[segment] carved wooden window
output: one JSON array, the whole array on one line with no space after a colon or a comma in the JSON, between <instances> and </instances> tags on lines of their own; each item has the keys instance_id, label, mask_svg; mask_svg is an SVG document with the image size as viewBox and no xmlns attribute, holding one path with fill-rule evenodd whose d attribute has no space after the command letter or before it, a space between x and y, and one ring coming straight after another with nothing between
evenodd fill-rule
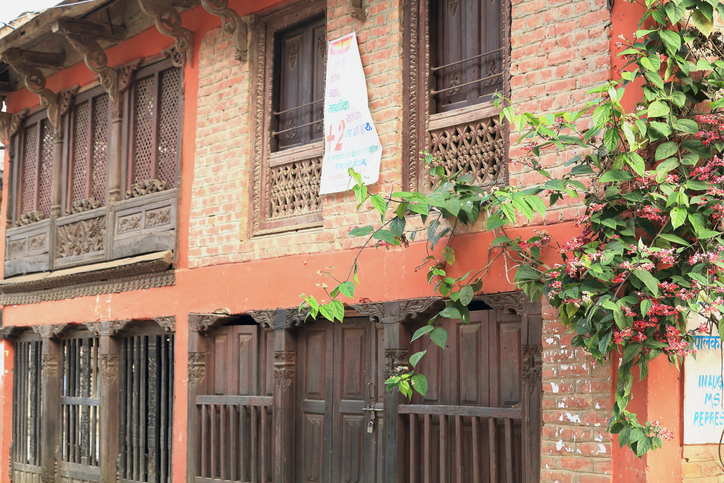
<instances>
[{"instance_id":1,"label":"carved wooden window","mask_svg":"<svg viewBox=\"0 0 724 483\"><path fill-rule=\"evenodd\" d=\"M68 120L69 124L68 148L69 160L66 194L66 213L73 213L77 211L73 204L92 198L100 206L105 205L107 186L107 170L109 158L110 102L108 94L101 88L97 88L77 96Z\"/></svg>"},{"instance_id":2,"label":"carved wooden window","mask_svg":"<svg viewBox=\"0 0 724 483\"><path fill-rule=\"evenodd\" d=\"M253 91L256 113L254 125L255 139L255 164L253 218L253 234L270 233L321 225L321 199L319 189L323 151L323 107L325 60L327 43L324 1L287 6L269 15L257 25L255 35L256 60Z\"/></svg>"},{"instance_id":3,"label":"carved wooden window","mask_svg":"<svg viewBox=\"0 0 724 483\"><path fill-rule=\"evenodd\" d=\"M27 119L24 125L19 145L21 146L17 206L17 216L31 212L39 211L45 219L50 216L54 142L54 128L43 111Z\"/></svg>"},{"instance_id":4,"label":"carved wooden window","mask_svg":"<svg viewBox=\"0 0 724 483\"><path fill-rule=\"evenodd\" d=\"M405 27L405 65L403 140L404 148L411 162L404 167L404 176L412 188L427 190L433 188L428 170L421 158L420 151L427 150L437 158L448 174L459 172L472 175L474 183L480 186L507 184L508 127L499 121L499 112L493 105L493 93L497 91L508 97L509 33L509 0L415 0L406 4Z\"/></svg>"},{"instance_id":5,"label":"carved wooden window","mask_svg":"<svg viewBox=\"0 0 724 483\"><path fill-rule=\"evenodd\" d=\"M38 339L25 339L16 341L13 345L14 354L13 403L13 415L11 463L13 481L33 481L37 478L40 471L41 433L41 365L42 342ZM27 478L19 477L24 474Z\"/></svg>"},{"instance_id":6,"label":"carved wooden window","mask_svg":"<svg viewBox=\"0 0 724 483\"><path fill-rule=\"evenodd\" d=\"M61 393L61 409L62 427L61 460L66 464L99 467L100 436L99 431L100 404L99 338L80 333L62 341L62 363L63 371Z\"/></svg>"},{"instance_id":7,"label":"carved wooden window","mask_svg":"<svg viewBox=\"0 0 724 483\"><path fill-rule=\"evenodd\" d=\"M122 481L171 483L171 480L174 370L173 360L174 346L174 336L166 334L123 336L121 345L119 390L120 394L119 414L120 418L119 437L120 448L119 475Z\"/></svg>"},{"instance_id":8,"label":"carved wooden window","mask_svg":"<svg viewBox=\"0 0 724 483\"><path fill-rule=\"evenodd\" d=\"M166 183L167 188L176 187L180 152L183 85L182 69L174 66L167 60L139 69L129 94L128 137L128 161L126 171L126 187L138 182L156 179Z\"/></svg>"}]
</instances>

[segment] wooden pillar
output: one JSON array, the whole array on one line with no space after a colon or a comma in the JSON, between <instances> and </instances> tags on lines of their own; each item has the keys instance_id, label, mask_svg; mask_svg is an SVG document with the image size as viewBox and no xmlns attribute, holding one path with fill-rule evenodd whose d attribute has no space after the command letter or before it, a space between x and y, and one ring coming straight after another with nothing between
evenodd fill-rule
<instances>
[{"instance_id":1,"label":"wooden pillar","mask_svg":"<svg viewBox=\"0 0 724 483\"><path fill-rule=\"evenodd\" d=\"M119 370L120 342L117 338L111 337L110 331L102 330L99 342L100 356L100 436L100 477L101 483L110 483L116 481L118 472L117 463L119 448L118 432L119 428Z\"/></svg>"},{"instance_id":2,"label":"wooden pillar","mask_svg":"<svg viewBox=\"0 0 724 483\"><path fill-rule=\"evenodd\" d=\"M288 330L287 317L288 311L281 309L276 312L273 323L274 333L274 379L273 402L273 443L275 451L273 470L273 482L292 482L294 478L294 446L295 412L296 358L296 338L293 333Z\"/></svg>"},{"instance_id":3,"label":"wooden pillar","mask_svg":"<svg viewBox=\"0 0 724 483\"><path fill-rule=\"evenodd\" d=\"M398 409L399 405L405 402L404 398L397 389L385 391L383 421L383 431L384 458L383 483L396 483L404 480L402 459L408 444L405 444L406 432L402 430ZM391 313L391 308L385 304L384 333L384 350L386 366L385 373L385 378L389 377L401 366L406 366L408 362L411 335L405 325Z\"/></svg>"},{"instance_id":4,"label":"wooden pillar","mask_svg":"<svg viewBox=\"0 0 724 483\"><path fill-rule=\"evenodd\" d=\"M61 345L58 341L48 337L44 337L42 347L42 388L41 443L41 482L46 483L55 482L55 467L56 459L60 458L59 450L60 440L60 379L59 372Z\"/></svg>"},{"instance_id":5,"label":"wooden pillar","mask_svg":"<svg viewBox=\"0 0 724 483\"><path fill-rule=\"evenodd\" d=\"M119 95L117 100L112 102L111 126L109 136L109 151L107 179L107 196L108 204L114 203L121 200L122 153L122 133L123 103L126 97Z\"/></svg>"},{"instance_id":6,"label":"wooden pillar","mask_svg":"<svg viewBox=\"0 0 724 483\"><path fill-rule=\"evenodd\" d=\"M51 218L58 218L61 214L62 170L62 161L64 138L64 134L62 124L59 120L54 128L54 143L51 192Z\"/></svg>"},{"instance_id":7,"label":"wooden pillar","mask_svg":"<svg viewBox=\"0 0 724 483\"><path fill-rule=\"evenodd\" d=\"M540 481L540 474L541 448L540 443L542 423L541 412L542 384L541 380L542 372L542 324L541 305L540 301L531 302L527 297L523 299L521 315L522 331L523 372L522 376L523 382L522 394L523 406L523 427L522 450L524 483L533 483Z\"/></svg>"}]
</instances>

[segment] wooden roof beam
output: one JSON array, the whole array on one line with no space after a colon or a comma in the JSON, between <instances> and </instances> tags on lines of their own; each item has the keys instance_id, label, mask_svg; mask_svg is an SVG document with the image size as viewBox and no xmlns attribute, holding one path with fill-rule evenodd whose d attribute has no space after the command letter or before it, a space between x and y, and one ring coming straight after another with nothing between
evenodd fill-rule
<instances>
[{"instance_id":1,"label":"wooden roof beam","mask_svg":"<svg viewBox=\"0 0 724 483\"><path fill-rule=\"evenodd\" d=\"M59 69L63 67L65 59L65 53L53 53L24 50L17 48L10 48L2 52L1 56L4 62L10 65L20 63L28 64L38 68Z\"/></svg>"},{"instance_id":2,"label":"wooden roof beam","mask_svg":"<svg viewBox=\"0 0 724 483\"><path fill-rule=\"evenodd\" d=\"M52 32L64 35L75 35L98 41L108 41L115 42L124 40L126 35L126 27L115 25L104 24L68 17L62 17L51 25Z\"/></svg>"}]
</instances>

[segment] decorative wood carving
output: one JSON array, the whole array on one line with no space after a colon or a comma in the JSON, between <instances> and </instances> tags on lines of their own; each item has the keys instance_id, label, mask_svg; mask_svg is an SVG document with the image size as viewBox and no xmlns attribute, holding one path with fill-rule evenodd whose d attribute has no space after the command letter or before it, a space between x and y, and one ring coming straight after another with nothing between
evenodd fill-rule
<instances>
[{"instance_id":1,"label":"decorative wood carving","mask_svg":"<svg viewBox=\"0 0 724 483\"><path fill-rule=\"evenodd\" d=\"M542 372L542 346L538 344L531 345L522 345L523 359L523 366L522 373L523 385L527 387L532 387L536 384L540 383Z\"/></svg>"},{"instance_id":2,"label":"decorative wood carving","mask_svg":"<svg viewBox=\"0 0 724 483\"><path fill-rule=\"evenodd\" d=\"M24 226L41 221L45 218L44 214L38 211L33 211L22 214L16 222L16 226L21 227L19 226Z\"/></svg>"},{"instance_id":3,"label":"decorative wood carving","mask_svg":"<svg viewBox=\"0 0 724 483\"><path fill-rule=\"evenodd\" d=\"M364 21L369 13L369 9L364 7L363 6L363 0L349 0L351 8L350 16L358 20Z\"/></svg>"},{"instance_id":4,"label":"decorative wood carving","mask_svg":"<svg viewBox=\"0 0 724 483\"><path fill-rule=\"evenodd\" d=\"M119 373L119 354L100 354L100 368L101 384L106 385L116 380Z\"/></svg>"},{"instance_id":5,"label":"decorative wood carving","mask_svg":"<svg viewBox=\"0 0 724 483\"><path fill-rule=\"evenodd\" d=\"M232 36L233 42L236 50L235 57L236 61L246 62L248 59L248 29L247 22L243 19L232 9L228 8L228 0L201 0L201 4L205 10L213 15L221 17L223 30Z\"/></svg>"},{"instance_id":6,"label":"decorative wood carving","mask_svg":"<svg viewBox=\"0 0 724 483\"><path fill-rule=\"evenodd\" d=\"M176 7L162 0L138 0L141 10L147 15L153 18L156 26L160 33L174 38L176 50L184 56L188 61L190 65L194 65L192 56L193 48L193 33L182 26L182 19ZM182 60L178 65L174 57L174 65L180 67L183 65Z\"/></svg>"},{"instance_id":7,"label":"decorative wood carving","mask_svg":"<svg viewBox=\"0 0 724 483\"><path fill-rule=\"evenodd\" d=\"M260 311L250 311L246 313L252 317L255 321L263 327L269 329L274 328L274 321L276 310L264 310Z\"/></svg>"},{"instance_id":8,"label":"decorative wood carving","mask_svg":"<svg viewBox=\"0 0 724 483\"><path fill-rule=\"evenodd\" d=\"M102 206L100 202L98 202L92 197L79 200L73 202L70 210L72 214L80 213L98 208Z\"/></svg>"},{"instance_id":9,"label":"decorative wood carving","mask_svg":"<svg viewBox=\"0 0 724 483\"><path fill-rule=\"evenodd\" d=\"M193 313L189 315L189 331L201 333L206 332L212 328L221 325L224 321L228 320L229 316L225 314L203 314Z\"/></svg>"},{"instance_id":10,"label":"decorative wood carving","mask_svg":"<svg viewBox=\"0 0 724 483\"><path fill-rule=\"evenodd\" d=\"M525 297L524 292L505 292L507 293L489 294L484 294L476 296L475 298L482 301L490 307L496 309L501 309L511 313L520 314L522 313Z\"/></svg>"},{"instance_id":11,"label":"decorative wood carving","mask_svg":"<svg viewBox=\"0 0 724 483\"><path fill-rule=\"evenodd\" d=\"M269 168L269 175L270 182L268 196L269 212L267 216L270 220L292 217L308 213L321 211L322 205L322 198L319 194L319 186L321 178L322 158L318 157L298 161Z\"/></svg>"},{"instance_id":12,"label":"decorative wood carving","mask_svg":"<svg viewBox=\"0 0 724 483\"><path fill-rule=\"evenodd\" d=\"M201 381L206 377L206 364L207 354L204 352L190 352L188 355L188 386L195 389Z\"/></svg>"},{"instance_id":13,"label":"decorative wood carving","mask_svg":"<svg viewBox=\"0 0 724 483\"><path fill-rule=\"evenodd\" d=\"M408 359L409 351L408 349L385 349L385 356L386 362L385 377L389 378L393 375L403 370L407 367L409 363Z\"/></svg>"},{"instance_id":14,"label":"decorative wood carving","mask_svg":"<svg viewBox=\"0 0 724 483\"><path fill-rule=\"evenodd\" d=\"M276 383L281 385L282 388L288 388L293 384L296 374L296 352L286 351L276 351L274 355L274 379Z\"/></svg>"},{"instance_id":15,"label":"decorative wood carving","mask_svg":"<svg viewBox=\"0 0 724 483\"><path fill-rule=\"evenodd\" d=\"M11 339L16 337L23 333L26 328L17 326L7 326L0 328L0 339Z\"/></svg>"},{"instance_id":16,"label":"decorative wood carving","mask_svg":"<svg viewBox=\"0 0 724 483\"><path fill-rule=\"evenodd\" d=\"M57 226L56 231L56 239L55 258L57 259L86 254L101 251L105 249L106 227L106 216L102 216L63 225Z\"/></svg>"},{"instance_id":17,"label":"decorative wood carving","mask_svg":"<svg viewBox=\"0 0 724 483\"><path fill-rule=\"evenodd\" d=\"M10 144L10 136L9 134L11 122L12 117L10 113L4 112L0 112L0 134L3 144L6 145Z\"/></svg>"},{"instance_id":18,"label":"decorative wood carving","mask_svg":"<svg viewBox=\"0 0 724 483\"><path fill-rule=\"evenodd\" d=\"M0 304L7 305L17 305L38 303L44 301L60 300L86 296L93 296L102 294L126 292L136 290L148 290L153 288L171 286L175 284L175 272L171 270L159 273L152 273L161 267L135 267L131 266L120 269L103 270L98 273L87 273L76 274L49 281L45 280L6 285L1 288ZM133 275L134 268L137 274ZM169 268L166 263L164 268Z\"/></svg>"},{"instance_id":19,"label":"decorative wood carving","mask_svg":"<svg viewBox=\"0 0 724 483\"><path fill-rule=\"evenodd\" d=\"M440 160L438 164L442 166L448 175L456 173L469 174L473 176L473 184L480 186L489 186L507 183L507 163L506 130L497 115L483 120L466 123L431 131L429 135L429 151L436 158ZM425 177L427 190L431 190L433 181L427 172Z\"/></svg>"},{"instance_id":20,"label":"decorative wood carving","mask_svg":"<svg viewBox=\"0 0 724 483\"><path fill-rule=\"evenodd\" d=\"M74 98L79 88L77 85L69 89L62 91L58 94L58 103L59 115L63 116L67 114L72 106Z\"/></svg>"},{"instance_id":21,"label":"decorative wood carving","mask_svg":"<svg viewBox=\"0 0 724 483\"><path fill-rule=\"evenodd\" d=\"M119 93L125 92L131 86L136 72L142 63L145 58L140 58L132 62L121 67L118 76L118 87Z\"/></svg>"},{"instance_id":22,"label":"decorative wood carving","mask_svg":"<svg viewBox=\"0 0 724 483\"><path fill-rule=\"evenodd\" d=\"M59 355L42 354L42 369L44 378L52 378L56 377L58 373L59 361Z\"/></svg>"},{"instance_id":23,"label":"decorative wood carving","mask_svg":"<svg viewBox=\"0 0 724 483\"><path fill-rule=\"evenodd\" d=\"M61 324L53 324L37 325L31 326L34 333L46 339L50 339L57 338L70 328L70 324L65 323Z\"/></svg>"},{"instance_id":24,"label":"decorative wood carving","mask_svg":"<svg viewBox=\"0 0 724 483\"><path fill-rule=\"evenodd\" d=\"M393 323L414 320L422 320L428 317L442 308L442 299L435 297L430 298L410 299L396 302L353 304L351 306L359 313L370 318L369 320L384 323Z\"/></svg>"},{"instance_id":25,"label":"decorative wood carving","mask_svg":"<svg viewBox=\"0 0 724 483\"><path fill-rule=\"evenodd\" d=\"M151 179L137 182L131 186L131 189L126 192L126 198L135 198L154 193L165 191L167 188L167 182L155 179Z\"/></svg>"},{"instance_id":26,"label":"decorative wood carving","mask_svg":"<svg viewBox=\"0 0 724 483\"><path fill-rule=\"evenodd\" d=\"M94 73L97 74L101 85L108 94L111 100L115 103L118 99L117 81L118 77L117 71L107 65L107 56L104 51L96 40L87 36L67 33L65 36L68 41L75 50L83 55L86 66Z\"/></svg>"},{"instance_id":27,"label":"decorative wood carving","mask_svg":"<svg viewBox=\"0 0 724 483\"><path fill-rule=\"evenodd\" d=\"M152 318L159 326L163 328L165 332L175 332L175 316L165 316L161 317L154 317Z\"/></svg>"},{"instance_id":28,"label":"decorative wood carving","mask_svg":"<svg viewBox=\"0 0 724 483\"><path fill-rule=\"evenodd\" d=\"M116 336L125 326L132 321L128 319L123 320L84 322L83 325L91 332L98 336Z\"/></svg>"},{"instance_id":29,"label":"decorative wood carving","mask_svg":"<svg viewBox=\"0 0 724 483\"><path fill-rule=\"evenodd\" d=\"M24 51L14 48L7 50L0 55L2 61L8 64L23 77L28 90L41 98L41 105L47 108L48 118L52 124L56 129L60 127L60 119L56 94L46 87L46 79L39 67L49 65L36 62L47 56L53 55L53 57L47 57L47 60L58 59L57 54L48 54L36 52ZM57 67L62 66L62 60L53 62L52 66ZM60 59L65 58L62 55Z\"/></svg>"},{"instance_id":30,"label":"decorative wood carving","mask_svg":"<svg viewBox=\"0 0 724 483\"><path fill-rule=\"evenodd\" d=\"M17 135L22 125L23 121L28 115L29 109L26 108L18 113L12 115L11 119L9 135L10 137Z\"/></svg>"}]
</instances>

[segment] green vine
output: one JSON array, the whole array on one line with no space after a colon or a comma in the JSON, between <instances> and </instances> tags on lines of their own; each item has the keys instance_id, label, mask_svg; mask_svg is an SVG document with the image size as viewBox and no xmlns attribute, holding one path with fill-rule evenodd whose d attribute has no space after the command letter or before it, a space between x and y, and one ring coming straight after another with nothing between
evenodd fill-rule
<instances>
[{"instance_id":1,"label":"green vine","mask_svg":"<svg viewBox=\"0 0 724 483\"><path fill-rule=\"evenodd\" d=\"M632 40L621 38L622 56L628 61L619 78L589 92L599 96L579 111L560 112L536 116L530 113L516 114L509 101L499 97L495 104L504 105L501 115L517 129L525 155L516 161L541 174L544 183L531 188L483 188L473 185L472 175L448 174L430 154L424 155L435 183L431 192L369 193L360 176L351 170L358 209L369 202L380 215L379 225L354 228L349 235L367 237L362 248L406 245L424 231L428 254L422 262L434 291L445 298L445 308L412 336L414 340L424 336L443 349L448 337L438 318L470 320L469 305L491 266L502 257L515 272L514 283L533 300L545 296L574 335L573 342L599 363L615 352L621 357L609 430L638 456L659 447L672 433L655 422L640 423L628 408L635 371L645 379L650 361L661 355L678 366L686 355L693 354L692 339L694 331L687 330L687 320L697 316L702 321L697 331L709 333L724 309L724 118L718 109L723 105L724 69L721 34L713 31L715 11L724 18L724 5L717 0L646 0L644 13ZM522 216L530 221L545 219L546 210L565 200L578 197L583 214L575 220L581 234L570 240L555 240L544 230L525 240L505 233ZM330 290L322 285L330 300L326 302L304 294L300 310L341 322L345 313L341 297L353 298L357 284L358 254L347 277ZM457 254L451 242L455 234L481 223L496 234L484 267L467 254ZM402 371L389 379L387 385L410 397L413 389L423 394L428 384L423 374ZM565 157L566 174L556 177L544 169L540 158L553 152ZM643 94L634 112L626 112L621 101L627 96ZM450 274L452 264L476 268L457 278ZM562 262L548 267L541 258L556 251ZM410 366L416 367L426 350L411 355ZM408 221L419 216L421 228L407 229Z\"/></svg>"}]
</instances>

